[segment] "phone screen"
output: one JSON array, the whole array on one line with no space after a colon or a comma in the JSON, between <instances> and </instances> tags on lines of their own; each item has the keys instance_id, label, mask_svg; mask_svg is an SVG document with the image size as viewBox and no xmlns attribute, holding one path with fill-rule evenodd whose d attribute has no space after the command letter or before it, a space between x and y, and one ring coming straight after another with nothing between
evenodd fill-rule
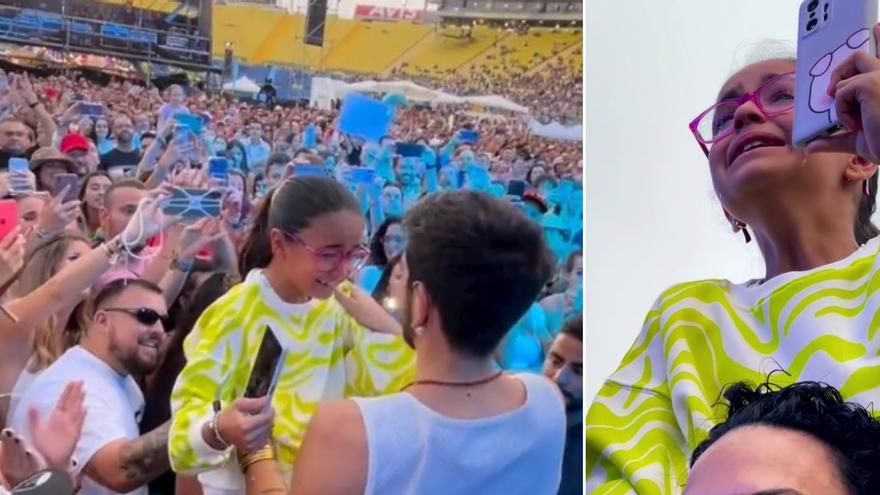
<instances>
[{"instance_id":1,"label":"phone screen","mask_svg":"<svg viewBox=\"0 0 880 495\"><path fill-rule=\"evenodd\" d=\"M375 170L371 168L367 167L357 167L353 166L349 168L351 180L355 183L362 184L367 184L372 183L375 179Z\"/></svg>"},{"instance_id":2,"label":"phone screen","mask_svg":"<svg viewBox=\"0 0 880 495\"><path fill-rule=\"evenodd\" d=\"M69 187L62 201L65 203L76 200L78 197L78 190L79 180L76 174L64 173L56 175L55 182L53 186L52 195L57 197L65 187Z\"/></svg>"},{"instance_id":3,"label":"phone screen","mask_svg":"<svg viewBox=\"0 0 880 495\"><path fill-rule=\"evenodd\" d=\"M519 180L512 180L508 182L507 191L508 195L521 197L525 191L526 187L526 182Z\"/></svg>"},{"instance_id":4,"label":"phone screen","mask_svg":"<svg viewBox=\"0 0 880 495\"><path fill-rule=\"evenodd\" d=\"M322 166L309 164L293 164L293 174L295 177L316 176L321 176L326 177L327 174Z\"/></svg>"},{"instance_id":5,"label":"phone screen","mask_svg":"<svg viewBox=\"0 0 880 495\"><path fill-rule=\"evenodd\" d=\"M8 159L8 164L10 172L24 173L29 170L28 160L24 158L17 157L13 157Z\"/></svg>"},{"instance_id":6,"label":"phone screen","mask_svg":"<svg viewBox=\"0 0 880 495\"><path fill-rule=\"evenodd\" d=\"M209 159L208 170L208 177L217 181L224 187L228 184L229 162L226 158L218 157L213 157Z\"/></svg>"},{"instance_id":7,"label":"phone screen","mask_svg":"<svg viewBox=\"0 0 880 495\"><path fill-rule=\"evenodd\" d=\"M80 114L84 116L92 116L97 117L105 115L105 110L103 106L99 104L89 103L81 103L79 107Z\"/></svg>"},{"instance_id":8,"label":"phone screen","mask_svg":"<svg viewBox=\"0 0 880 495\"><path fill-rule=\"evenodd\" d=\"M479 132L465 129L461 131L459 135L462 142L465 143L474 144L478 142L480 136Z\"/></svg>"},{"instance_id":9,"label":"phone screen","mask_svg":"<svg viewBox=\"0 0 880 495\"><path fill-rule=\"evenodd\" d=\"M244 394L245 398L257 398L269 395L273 392L284 363L285 352L271 327L267 326L253 365Z\"/></svg>"},{"instance_id":10,"label":"phone screen","mask_svg":"<svg viewBox=\"0 0 880 495\"><path fill-rule=\"evenodd\" d=\"M403 157L416 157L421 158L424 151L423 145L412 143L397 143L395 152L399 155Z\"/></svg>"}]
</instances>

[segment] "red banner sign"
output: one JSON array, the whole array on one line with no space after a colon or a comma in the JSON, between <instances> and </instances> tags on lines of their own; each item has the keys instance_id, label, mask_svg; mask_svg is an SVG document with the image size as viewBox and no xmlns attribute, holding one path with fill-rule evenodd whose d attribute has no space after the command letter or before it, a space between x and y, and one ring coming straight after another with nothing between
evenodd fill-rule
<instances>
[{"instance_id":1,"label":"red banner sign","mask_svg":"<svg viewBox=\"0 0 880 495\"><path fill-rule=\"evenodd\" d=\"M357 5L355 11L354 19L390 21L407 21L420 22L423 18L423 10L413 10L401 8L373 6L371 5Z\"/></svg>"}]
</instances>

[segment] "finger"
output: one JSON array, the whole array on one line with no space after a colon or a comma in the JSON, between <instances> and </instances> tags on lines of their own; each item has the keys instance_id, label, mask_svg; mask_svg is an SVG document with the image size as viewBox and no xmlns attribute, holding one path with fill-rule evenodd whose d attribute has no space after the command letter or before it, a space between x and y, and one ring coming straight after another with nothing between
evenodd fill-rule
<instances>
[{"instance_id":1,"label":"finger","mask_svg":"<svg viewBox=\"0 0 880 495\"><path fill-rule=\"evenodd\" d=\"M880 61L874 56L862 50L859 50L854 52L840 63L832 72L828 90L828 93L833 96L837 85L841 81L856 76L856 75L880 69Z\"/></svg>"},{"instance_id":2,"label":"finger","mask_svg":"<svg viewBox=\"0 0 880 495\"><path fill-rule=\"evenodd\" d=\"M880 23L874 24L873 30L873 36L875 43L875 50L874 52L876 56L880 57Z\"/></svg>"},{"instance_id":3,"label":"finger","mask_svg":"<svg viewBox=\"0 0 880 495\"><path fill-rule=\"evenodd\" d=\"M234 409L249 414L260 414L268 401L268 398L264 396L259 398L241 398L236 400L233 404Z\"/></svg>"},{"instance_id":4,"label":"finger","mask_svg":"<svg viewBox=\"0 0 880 495\"><path fill-rule=\"evenodd\" d=\"M861 105L860 96L866 84L871 82L861 74L850 80L851 82L838 89L835 98L835 108L838 118L845 127L851 131L857 131L862 129L861 116Z\"/></svg>"},{"instance_id":5,"label":"finger","mask_svg":"<svg viewBox=\"0 0 880 495\"><path fill-rule=\"evenodd\" d=\"M70 190L71 186L72 185L68 184L57 194L53 200L56 204L61 204L66 196Z\"/></svg>"},{"instance_id":6,"label":"finger","mask_svg":"<svg viewBox=\"0 0 880 495\"><path fill-rule=\"evenodd\" d=\"M13 245L18 238L21 231L20 226L15 226L0 242L0 246L4 250L8 250L13 247Z\"/></svg>"},{"instance_id":7,"label":"finger","mask_svg":"<svg viewBox=\"0 0 880 495\"><path fill-rule=\"evenodd\" d=\"M809 154L823 152L841 152L857 154L857 132L847 132L814 140L805 147L805 151Z\"/></svg>"}]
</instances>

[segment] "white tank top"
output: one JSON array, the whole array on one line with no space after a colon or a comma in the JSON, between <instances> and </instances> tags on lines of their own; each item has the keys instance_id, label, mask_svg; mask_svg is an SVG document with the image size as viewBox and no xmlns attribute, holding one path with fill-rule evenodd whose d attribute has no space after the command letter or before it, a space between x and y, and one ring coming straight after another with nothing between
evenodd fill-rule
<instances>
[{"instance_id":1,"label":"white tank top","mask_svg":"<svg viewBox=\"0 0 880 495\"><path fill-rule=\"evenodd\" d=\"M465 420L450 418L437 413L406 392L377 398L355 398L364 420L368 450L368 472L364 495L555 495L560 481L566 422L563 401L552 383L540 375L522 374L516 376L525 384L527 401L515 410L485 419Z\"/></svg>"}]
</instances>

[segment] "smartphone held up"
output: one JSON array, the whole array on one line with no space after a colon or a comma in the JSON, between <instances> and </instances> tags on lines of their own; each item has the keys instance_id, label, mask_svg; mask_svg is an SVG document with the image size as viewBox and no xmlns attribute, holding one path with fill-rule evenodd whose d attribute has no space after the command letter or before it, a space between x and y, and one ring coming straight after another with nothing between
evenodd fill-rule
<instances>
[{"instance_id":1,"label":"smartphone held up","mask_svg":"<svg viewBox=\"0 0 880 495\"><path fill-rule=\"evenodd\" d=\"M834 134L844 128L835 108L835 100L828 93L832 75L837 67L856 51L863 51L876 56L872 28L878 21L878 0L805 0L799 7L797 57L794 120L792 135L796 145L803 146L816 139Z\"/></svg>"}]
</instances>

